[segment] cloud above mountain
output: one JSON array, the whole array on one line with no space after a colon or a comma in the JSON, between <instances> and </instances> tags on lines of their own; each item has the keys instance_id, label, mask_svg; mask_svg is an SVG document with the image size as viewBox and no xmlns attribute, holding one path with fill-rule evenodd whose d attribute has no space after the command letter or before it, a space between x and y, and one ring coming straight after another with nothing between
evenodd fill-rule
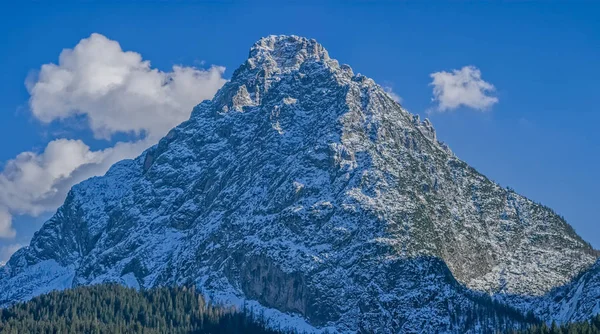
<instances>
[{"instance_id":1,"label":"cloud above mountain","mask_svg":"<svg viewBox=\"0 0 600 334\"><path fill-rule=\"evenodd\" d=\"M104 174L109 167L117 161L137 155L150 145L149 140L141 140L134 142L120 142L113 146L103 150L93 151L81 140L56 139L50 142L43 152L22 152L15 159L8 161L0 175L0 237L10 238L15 236L15 231L12 225L12 215L17 214L23 214L35 216L47 211L56 209L63 201L69 189L75 184L92 176Z\"/></svg>"},{"instance_id":2,"label":"cloud above mountain","mask_svg":"<svg viewBox=\"0 0 600 334\"><path fill-rule=\"evenodd\" d=\"M25 246L19 243L12 243L14 244L3 245L5 246L0 246L0 265L4 265L10 258L12 254L22 247Z\"/></svg>"},{"instance_id":3,"label":"cloud above mountain","mask_svg":"<svg viewBox=\"0 0 600 334\"><path fill-rule=\"evenodd\" d=\"M170 72L164 72L151 67L150 62L142 59L141 54L130 51L123 51L119 43L99 34L92 34L89 38L83 39L72 49L64 49L60 55L58 64L46 64L42 66L36 78L30 78L26 84L31 97L29 103L33 115L42 122L48 122L65 119L77 115L85 115L91 129L97 138L109 138L114 134L119 132L141 134L157 137L164 135L168 130L188 118L192 107L205 99L211 98L226 81L223 77L224 67L214 66L206 70L190 67L174 66Z\"/></svg>"},{"instance_id":4,"label":"cloud above mountain","mask_svg":"<svg viewBox=\"0 0 600 334\"><path fill-rule=\"evenodd\" d=\"M384 91L396 102L398 103L402 103L402 97L393 91L392 87L387 86L383 86Z\"/></svg>"},{"instance_id":5,"label":"cloud above mountain","mask_svg":"<svg viewBox=\"0 0 600 334\"><path fill-rule=\"evenodd\" d=\"M42 152L23 152L4 164L4 168L0 173L0 238L13 238L16 233L12 224L13 216L22 214L34 216L56 209L63 201L69 189L75 184L92 176L104 174L111 165L120 160L137 156L146 148L154 144L173 127L190 117L191 109L203 100L211 98L226 81L223 77L224 67L214 66L207 69L179 66L174 66L170 72L164 72L155 68L137 52L123 51L119 43L97 33L79 42L73 49L66 49L61 52L58 64L43 64L37 74L28 78L26 84L30 97L29 104L33 117L44 123L71 121L84 121L96 138L107 140L107 148L94 151L82 140L61 138L50 141ZM117 132L133 135L131 141L111 144L110 140Z\"/></svg>"},{"instance_id":6,"label":"cloud above mountain","mask_svg":"<svg viewBox=\"0 0 600 334\"><path fill-rule=\"evenodd\" d=\"M436 109L441 112L454 110L460 107L466 107L482 111L486 111L493 105L499 102L498 98L489 94L494 92L495 88L491 83L484 81L481 77L481 72L476 66L465 66L459 70L454 69L450 72L443 71L430 74L430 76L433 80L430 84L433 88L433 100L437 105Z\"/></svg>"}]
</instances>

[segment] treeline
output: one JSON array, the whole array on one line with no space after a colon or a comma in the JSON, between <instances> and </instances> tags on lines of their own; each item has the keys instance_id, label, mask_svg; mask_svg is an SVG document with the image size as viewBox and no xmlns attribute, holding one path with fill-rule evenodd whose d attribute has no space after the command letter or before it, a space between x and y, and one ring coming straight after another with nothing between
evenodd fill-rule
<instances>
[{"instance_id":1,"label":"treeline","mask_svg":"<svg viewBox=\"0 0 600 334\"><path fill-rule=\"evenodd\" d=\"M466 332L475 329L479 332L486 333L509 333L515 330L522 330L534 325L541 323L539 319L536 318L532 312L525 314L486 295L479 293L474 293L469 297L474 303L472 306L463 308L459 305L451 316L451 324L457 324L450 328L456 332Z\"/></svg>"},{"instance_id":2,"label":"treeline","mask_svg":"<svg viewBox=\"0 0 600 334\"><path fill-rule=\"evenodd\" d=\"M260 318L247 312L210 304L192 288L179 287L165 288L157 288L141 291L117 285L97 285L93 286L80 287L59 292L54 292L34 298L28 302L17 304L9 308L0 310L0 332L8 334L36 333L53 334L78 333L142 333L146 334L207 333L240 333L277 334L283 332L268 329Z\"/></svg>"},{"instance_id":3,"label":"treeline","mask_svg":"<svg viewBox=\"0 0 600 334\"><path fill-rule=\"evenodd\" d=\"M0 333L15 334L28 333L51 334L82 333L109 333L180 334L236 333L279 334L292 332L267 328L261 317L244 310L238 310L209 303L193 288L179 287L161 287L140 291L114 284L81 287L39 296L25 303L20 303L5 309L0 309ZM483 328L496 328L498 332L526 334L600 334L600 314L589 321L562 325L548 325L541 323L530 314L525 316L519 314L512 309L486 299L476 300L474 308L466 310L458 310L450 321L458 326L449 330L460 332L474 327Z\"/></svg>"},{"instance_id":4,"label":"treeline","mask_svg":"<svg viewBox=\"0 0 600 334\"><path fill-rule=\"evenodd\" d=\"M527 330L518 333L525 334L600 334L600 315L597 315L590 320L590 321L571 323L560 325L553 323L549 326L547 324L535 325L528 328Z\"/></svg>"}]
</instances>

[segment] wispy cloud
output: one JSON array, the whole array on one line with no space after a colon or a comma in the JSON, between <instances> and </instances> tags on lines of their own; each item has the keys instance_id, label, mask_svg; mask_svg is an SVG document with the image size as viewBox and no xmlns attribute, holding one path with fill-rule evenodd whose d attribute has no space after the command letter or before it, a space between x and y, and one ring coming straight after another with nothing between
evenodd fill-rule
<instances>
[{"instance_id":1,"label":"wispy cloud","mask_svg":"<svg viewBox=\"0 0 600 334\"><path fill-rule=\"evenodd\" d=\"M5 246L1 246L0 249L0 265L4 265L10 258L14 252L15 252L19 249L24 246L24 245L17 243L13 243L15 244L10 244Z\"/></svg>"},{"instance_id":2,"label":"wispy cloud","mask_svg":"<svg viewBox=\"0 0 600 334\"><path fill-rule=\"evenodd\" d=\"M402 103L402 98L397 94L393 91L392 87L388 86L383 86L384 91L396 102L398 103Z\"/></svg>"}]
</instances>

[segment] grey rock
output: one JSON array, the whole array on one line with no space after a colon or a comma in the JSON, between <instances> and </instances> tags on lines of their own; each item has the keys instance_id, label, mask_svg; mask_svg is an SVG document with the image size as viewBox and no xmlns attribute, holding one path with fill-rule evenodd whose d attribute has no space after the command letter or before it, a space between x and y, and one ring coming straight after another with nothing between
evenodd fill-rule
<instances>
[{"instance_id":1,"label":"grey rock","mask_svg":"<svg viewBox=\"0 0 600 334\"><path fill-rule=\"evenodd\" d=\"M548 310L548 299L559 287L567 284L595 263L598 254L560 217L551 210L493 182L456 157L445 144L438 142L431 123L407 112L375 82L330 58L326 50L314 40L293 36L269 36L253 45L248 59L211 101L205 101L195 107L189 120L171 130L167 136L136 159L118 162L102 177L92 178L73 187L63 206L34 236L30 245L16 252L0 273L0 300L4 306L55 289L106 282L117 282L142 288L175 284L194 284L218 301L257 301L274 318L300 317L309 324L307 328L348 332L480 332L500 324L458 316L476 307L486 307L484 296L490 295L523 312L532 311L545 319L553 319L558 312ZM579 319L575 314L592 314L598 308L568 306L574 311L562 320ZM519 318L499 314L507 327L521 325Z\"/></svg>"}]
</instances>

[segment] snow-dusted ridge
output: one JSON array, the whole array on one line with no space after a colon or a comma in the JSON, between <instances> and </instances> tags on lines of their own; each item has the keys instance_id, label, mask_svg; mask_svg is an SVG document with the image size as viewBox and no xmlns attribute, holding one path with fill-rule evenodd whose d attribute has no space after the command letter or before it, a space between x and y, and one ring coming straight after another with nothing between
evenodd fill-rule
<instances>
[{"instance_id":1,"label":"snow-dusted ridge","mask_svg":"<svg viewBox=\"0 0 600 334\"><path fill-rule=\"evenodd\" d=\"M485 307L482 295L489 294L525 312L531 310L541 317L564 321L586 317L599 310L592 302L600 292L596 267L576 278L596 261L597 253L554 212L490 181L458 158L437 139L431 123L407 112L373 81L336 62L317 41L295 36L268 36L251 47L249 58L235 72L231 80L212 99L196 106L189 120L174 128L165 138L135 159L118 162L102 177L93 178L74 186L63 206L34 236L29 247L19 250L0 271L0 300L4 306L50 290L111 281L145 288L158 285L195 284L214 299L231 302L247 300L269 311L273 318L287 323L295 318L304 328L384 332L390 331L475 332L498 325L490 321L471 321L457 314L474 307ZM504 315L508 324L517 325L520 319Z\"/></svg>"}]
</instances>

